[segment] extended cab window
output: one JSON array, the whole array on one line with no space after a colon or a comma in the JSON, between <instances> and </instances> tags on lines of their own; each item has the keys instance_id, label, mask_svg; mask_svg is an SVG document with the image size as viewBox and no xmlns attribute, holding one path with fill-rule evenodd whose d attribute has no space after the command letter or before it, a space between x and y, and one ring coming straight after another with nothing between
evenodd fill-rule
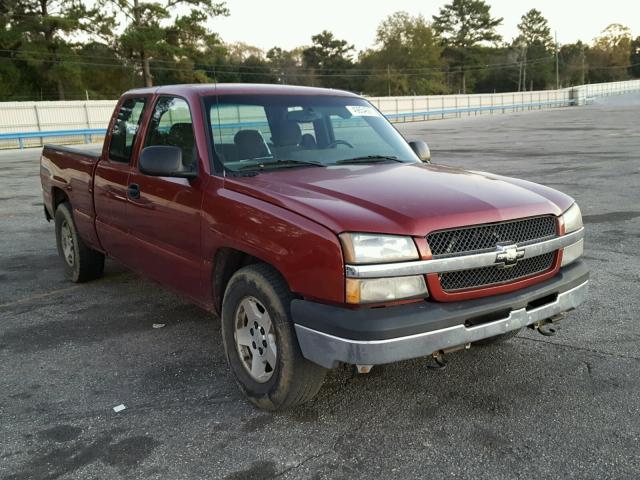
<instances>
[{"instance_id":1,"label":"extended cab window","mask_svg":"<svg viewBox=\"0 0 640 480\"><path fill-rule=\"evenodd\" d=\"M182 160L184 165L188 167L192 167L197 157L192 121L189 107L186 101L180 98L172 97L161 97L156 104L151 118L147 135L144 146L166 145L179 147L182 151Z\"/></svg>"},{"instance_id":2,"label":"extended cab window","mask_svg":"<svg viewBox=\"0 0 640 480\"><path fill-rule=\"evenodd\" d=\"M140 124L146 101L144 98L129 98L124 101L119 110L117 116L111 135L111 139L109 147L109 159L118 162L129 163L132 150Z\"/></svg>"}]
</instances>

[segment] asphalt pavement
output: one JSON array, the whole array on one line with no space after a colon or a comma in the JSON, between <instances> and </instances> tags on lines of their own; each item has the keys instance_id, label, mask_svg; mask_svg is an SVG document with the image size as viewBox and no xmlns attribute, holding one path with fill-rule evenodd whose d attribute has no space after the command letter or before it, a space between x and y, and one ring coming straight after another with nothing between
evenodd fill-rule
<instances>
[{"instance_id":1,"label":"asphalt pavement","mask_svg":"<svg viewBox=\"0 0 640 480\"><path fill-rule=\"evenodd\" d=\"M64 280L55 246L53 225L44 221L38 173L38 149L0 152L0 479L281 479L436 478L511 479L517 478L640 479L640 117L640 94L601 99L588 106L397 125L408 139L426 139L431 146L434 162L499 173L542 183L572 195L581 204L587 231L585 258L593 271L588 302L561 323L560 334L549 338L527 330L509 343L452 354L447 369L433 371L423 359L374 368L370 375L354 375L348 368L332 371L315 401L287 413L271 414L254 409L241 396L227 368L220 339L220 320L108 260L102 280L77 286ZM112 407L122 404L127 408L117 414Z\"/></svg>"}]
</instances>

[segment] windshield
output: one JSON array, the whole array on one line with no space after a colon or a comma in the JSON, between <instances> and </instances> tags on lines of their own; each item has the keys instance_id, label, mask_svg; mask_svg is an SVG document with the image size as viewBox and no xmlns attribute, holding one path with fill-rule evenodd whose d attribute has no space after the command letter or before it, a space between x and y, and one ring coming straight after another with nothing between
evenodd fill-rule
<instances>
[{"instance_id":1,"label":"windshield","mask_svg":"<svg viewBox=\"0 0 640 480\"><path fill-rule=\"evenodd\" d=\"M235 172L250 171L261 171L284 168L321 167L351 163L402 162L414 163L419 161L405 140L371 104L363 99L349 97L276 95L225 95L217 98L213 96L205 98L214 150L227 171Z\"/></svg>"}]
</instances>

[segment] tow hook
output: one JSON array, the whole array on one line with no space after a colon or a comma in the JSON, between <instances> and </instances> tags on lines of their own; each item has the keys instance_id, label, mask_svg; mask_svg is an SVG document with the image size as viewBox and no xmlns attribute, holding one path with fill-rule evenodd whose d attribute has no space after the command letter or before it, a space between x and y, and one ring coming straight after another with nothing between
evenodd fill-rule
<instances>
[{"instance_id":1,"label":"tow hook","mask_svg":"<svg viewBox=\"0 0 640 480\"><path fill-rule=\"evenodd\" d=\"M445 357L444 351L433 352L432 357L435 363L427 365L427 368L434 370L440 370L446 368L448 361Z\"/></svg>"},{"instance_id":2,"label":"tow hook","mask_svg":"<svg viewBox=\"0 0 640 480\"><path fill-rule=\"evenodd\" d=\"M427 365L427 368L431 369L438 370L444 369L447 365L449 361L444 357L448 353L456 352L456 351L469 349L471 347L471 343L467 343L459 346L452 347L432 353L432 357L435 363L431 365Z\"/></svg>"},{"instance_id":3,"label":"tow hook","mask_svg":"<svg viewBox=\"0 0 640 480\"><path fill-rule=\"evenodd\" d=\"M558 333L558 329L552 325L566 317L566 312L562 312L542 322L539 322L534 325L534 329L538 331L541 335L546 336L554 336Z\"/></svg>"},{"instance_id":4,"label":"tow hook","mask_svg":"<svg viewBox=\"0 0 640 480\"><path fill-rule=\"evenodd\" d=\"M557 329L553 326L550 324L546 324L542 325L537 325L536 329L541 335L546 336L555 336L557 333Z\"/></svg>"}]
</instances>

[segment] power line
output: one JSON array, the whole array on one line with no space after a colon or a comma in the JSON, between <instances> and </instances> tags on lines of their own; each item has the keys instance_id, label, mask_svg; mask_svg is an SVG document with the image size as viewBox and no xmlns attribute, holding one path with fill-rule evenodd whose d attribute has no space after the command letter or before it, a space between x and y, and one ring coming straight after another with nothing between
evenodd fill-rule
<instances>
[{"instance_id":1,"label":"power line","mask_svg":"<svg viewBox=\"0 0 640 480\"><path fill-rule=\"evenodd\" d=\"M335 69L318 69L300 66L283 68L274 66L260 65L222 64L198 68L196 63L193 69L174 67L156 66L157 60L151 60L152 68L157 71L176 71L180 72L201 71L216 73L236 73L244 75L251 75L282 74L286 70L293 70L286 73L307 73L319 77L364 77L389 74L388 69L371 69L357 68ZM34 54L41 58L0 57L0 60L28 62L36 60L54 64L104 67L113 68L132 68L138 63L140 59L124 59L117 63L104 63L46 58L48 54L44 52L29 52L29 55ZM391 73L415 76L433 72L444 73L455 73L457 70L452 70L448 67L424 67L422 68L401 68L391 70ZM518 66L519 62L486 64L464 67L463 71L475 71L506 68ZM528 66L549 61L553 58L549 56L531 60L527 62ZM21 52L16 50L0 49L0 52ZM165 60L160 62L173 64L178 63ZM244 70L263 70L263 72L242 71ZM113 59L113 57L92 57L96 58L106 58ZM339 73L322 73L333 71ZM353 73L345 73L346 70Z\"/></svg>"}]
</instances>

